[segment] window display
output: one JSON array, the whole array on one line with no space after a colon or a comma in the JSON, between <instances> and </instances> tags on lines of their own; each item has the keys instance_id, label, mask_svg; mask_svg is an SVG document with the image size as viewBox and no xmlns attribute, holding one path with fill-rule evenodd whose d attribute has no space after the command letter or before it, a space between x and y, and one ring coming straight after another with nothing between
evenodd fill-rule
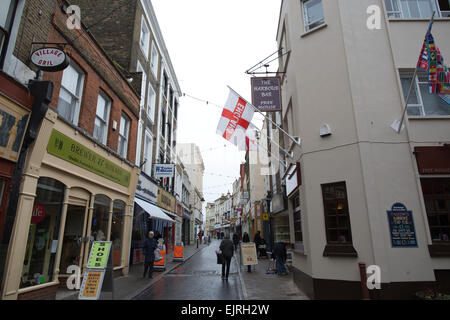
<instances>
[{"instance_id":1,"label":"window display","mask_svg":"<svg viewBox=\"0 0 450 320\"><path fill-rule=\"evenodd\" d=\"M118 200L114 201L114 202L112 222L110 240L112 241L113 247L112 251L113 257L113 266L121 266L121 258L123 235L124 220L126 205L123 201Z\"/></svg>"},{"instance_id":2,"label":"window display","mask_svg":"<svg viewBox=\"0 0 450 320\"><path fill-rule=\"evenodd\" d=\"M110 198L104 195L96 195L94 205L94 211L92 219L91 234L94 241L107 241L107 235L109 220Z\"/></svg>"},{"instance_id":3,"label":"window display","mask_svg":"<svg viewBox=\"0 0 450 320\"><path fill-rule=\"evenodd\" d=\"M278 242L290 243L290 235L289 220L289 216L284 216L276 217L273 219L274 241L275 243Z\"/></svg>"},{"instance_id":4,"label":"window display","mask_svg":"<svg viewBox=\"0 0 450 320\"><path fill-rule=\"evenodd\" d=\"M53 281L55 265L55 260L57 251L61 214L63 205L65 186L58 181L48 178L40 178L38 182L32 217L28 236L26 253L24 261L20 286L22 288L33 286Z\"/></svg>"}]
</instances>

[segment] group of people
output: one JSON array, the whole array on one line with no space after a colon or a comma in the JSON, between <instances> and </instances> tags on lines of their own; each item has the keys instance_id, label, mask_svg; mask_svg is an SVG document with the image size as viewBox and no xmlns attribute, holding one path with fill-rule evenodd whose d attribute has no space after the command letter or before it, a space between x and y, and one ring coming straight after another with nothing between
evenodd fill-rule
<instances>
[{"instance_id":1,"label":"group of people","mask_svg":"<svg viewBox=\"0 0 450 320\"><path fill-rule=\"evenodd\" d=\"M220 246L220 250L222 251L223 260L222 261L222 280L228 280L230 264L231 264L231 260L235 251L237 251L240 243L240 236L236 231L233 235L231 242L229 235L225 234ZM276 261L277 273L279 275L283 275L287 272L286 268L287 252L286 248L286 244L282 242L276 242L272 250L272 254ZM259 247L265 243L265 242L261 237L260 231L257 231L254 237L253 241L255 244L258 257L260 257L260 251ZM242 238L242 243L250 243L250 238L247 232L245 232ZM251 274L251 267L249 264L247 267L247 271Z\"/></svg>"}]
</instances>

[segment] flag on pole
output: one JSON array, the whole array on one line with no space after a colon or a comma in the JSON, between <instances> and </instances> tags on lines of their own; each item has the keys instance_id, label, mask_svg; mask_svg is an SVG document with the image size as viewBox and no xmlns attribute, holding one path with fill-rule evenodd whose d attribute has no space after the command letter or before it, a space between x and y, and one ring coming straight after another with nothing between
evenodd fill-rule
<instances>
[{"instance_id":1,"label":"flag on pole","mask_svg":"<svg viewBox=\"0 0 450 320\"><path fill-rule=\"evenodd\" d=\"M435 42L433 35L431 33L433 22L431 22L427 32L419 58L417 68L421 69L428 72L428 81L430 94L436 94L448 104L450 105L450 72L448 68L445 64L444 59L438 47Z\"/></svg>"},{"instance_id":2,"label":"flag on pole","mask_svg":"<svg viewBox=\"0 0 450 320\"><path fill-rule=\"evenodd\" d=\"M228 98L222 113L217 129L217 133L227 140L235 144L245 136L245 133L249 127L254 114L254 108L231 89Z\"/></svg>"},{"instance_id":3,"label":"flag on pole","mask_svg":"<svg viewBox=\"0 0 450 320\"><path fill-rule=\"evenodd\" d=\"M239 151L258 151L258 147L256 137L256 132L258 129L256 126L251 123L250 123L247 130L244 130L240 128L236 129L235 133L232 138L232 139L228 141L230 142L236 146L237 146Z\"/></svg>"}]
</instances>

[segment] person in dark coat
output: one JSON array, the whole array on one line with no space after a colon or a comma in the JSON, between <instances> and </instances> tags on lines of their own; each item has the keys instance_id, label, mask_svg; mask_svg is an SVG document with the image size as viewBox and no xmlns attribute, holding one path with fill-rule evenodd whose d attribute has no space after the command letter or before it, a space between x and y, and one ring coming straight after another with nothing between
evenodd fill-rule
<instances>
[{"instance_id":1,"label":"person in dark coat","mask_svg":"<svg viewBox=\"0 0 450 320\"><path fill-rule=\"evenodd\" d=\"M231 260L233 256L234 252L233 243L230 239L228 233L226 236L225 234L225 239L221 241L220 247L220 251L221 249L223 257L222 268L222 280L225 280L224 279L228 281L229 272L230 268Z\"/></svg>"},{"instance_id":2,"label":"person in dark coat","mask_svg":"<svg viewBox=\"0 0 450 320\"><path fill-rule=\"evenodd\" d=\"M248 243L250 242L250 238L247 232L245 232L243 236L242 241L244 243ZM251 265L246 266L248 267L248 272L251 273Z\"/></svg>"},{"instance_id":3,"label":"person in dark coat","mask_svg":"<svg viewBox=\"0 0 450 320\"><path fill-rule=\"evenodd\" d=\"M258 257L259 257L259 247L261 244L261 240L262 240L260 235L260 231L257 231L257 232L254 237L254 242L255 244Z\"/></svg>"},{"instance_id":4,"label":"person in dark coat","mask_svg":"<svg viewBox=\"0 0 450 320\"><path fill-rule=\"evenodd\" d=\"M157 247L157 241L155 240L153 231L150 231L148 237L145 241L144 243L143 252L145 256L144 271L143 278L145 278L148 270L149 272L149 279L152 279L153 267L154 262L155 258L154 251Z\"/></svg>"},{"instance_id":5,"label":"person in dark coat","mask_svg":"<svg viewBox=\"0 0 450 320\"><path fill-rule=\"evenodd\" d=\"M287 259L287 255L286 244L282 242L276 242L273 249L273 254L276 260L277 272L278 275L286 274L285 265Z\"/></svg>"},{"instance_id":6,"label":"person in dark coat","mask_svg":"<svg viewBox=\"0 0 450 320\"><path fill-rule=\"evenodd\" d=\"M237 232L236 231L233 235L233 239L234 249L236 252L240 241L240 238Z\"/></svg>"}]
</instances>

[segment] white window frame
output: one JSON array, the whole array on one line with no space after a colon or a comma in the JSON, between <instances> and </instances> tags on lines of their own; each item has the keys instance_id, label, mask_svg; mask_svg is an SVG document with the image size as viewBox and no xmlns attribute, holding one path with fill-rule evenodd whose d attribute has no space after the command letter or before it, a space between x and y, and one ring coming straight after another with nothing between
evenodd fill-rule
<instances>
[{"instance_id":1,"label":"white window frame","mask_svg":"<svg viewBox=\"0 0 450 320\"><path fill-rule=\"evenodd\" d=\"M140 41L139 39L140 47L144 55L147 60L148 58L150 47L150 29L146 21L144 16L143 15L141 20L140 37Z\"/></svg>"},{"instance_id":2,"label":"white window frame","mask_svg":"<svg viewBox=\"0 0 450 320\"><path fill-rule=\"evenodd\" d=\"M155 78L157 78L158 67L159 61L159 53L156 46L155 41L152 41L151 57L150 62L151 70Z\"/></svg>"},{"instance_id":3,"label":"white window frame","mask_svg":"<svg viewBox=\"0 0 450 320\"><path fill-rule=\"evenodd\" d=\"M407 110L408 117L446 117L450 116L450 112L446 115L435 115L427 114L426 111L423 101L421 89L421 85L425 85L428 86L428 82L426 81L421 81L419 78L419 73L414 80L413 90L417 98L417 102L416 104L408 103L407 108ZM400 77L401 79L405 79L405 78L411 81L413 74L413 72L409 71L402 71L404 72L400 72ZM410 109L411 108L419 108L420 112L420 115L411 115L408 113L408 109ZM407 92L404 92L404 96L406 96Z\"/></svg>"},{"instance_id":4,"label":"white window frame","mask_svg":"<svg viewBox=\"0 0 450 320\"><path fill-rule=\"evenodd\" d=\"M311 1L316 1L314 0L303 0L302 3L303 16L304 26L305 32L308 32L325 24L325 19L323 5L323 1L319 0L322 7L322 12L323 16L319 19L314 21L309 21L308 18L308 11L307 4ZM318 23L321 23L317 25L316 26L312 27L311 26Z\"/></svg>"},{"instance_id":5,"label":"white window frame","mask_svg":"<svg viewBox=\"0 0 450 320\"><path fill-rule=\"evenodd\" d=\"M147 115L148 119L152 122L153 125L155 123L155 119L156 101L156 92L151 84L150 84L148 89L147 106Z\"/></svg>"},{"instance_id":6,"label":"white window frame","mask_svg":"<svg viewBox=\"0 0 450 320\"><path fill-rule=\"evenodd\" d=\"M402 1L406 1L404 0L385 0L386 10L387 8L387 14L389 18L412 19L428 19L432 17L428 16L423 16L421 12L419 17L412 17L410 12L409 3L410 2L407 2L408 12L404 12L403 6L402 5ZM434 4L434 6L437 12L437 17L450 17L450 11L441 11L439 2L436 0L429 0L431 4ZM387 7L386 2L390 2L392 9L394 6L395 3L398 9L397 11L391 10L390 12ZM418 1L416 0L405 0L408 1ZM418 5L419 11L420 13L420 8Z\"/></svg>"},{"instance_id":7,"label":"white window frame","mask_svg":"<svg viewBox=\"0 0 450 320\"><path fill-rule=\"evenodd\" d=\"M143 107L145 106L146 93L147 85L147 75L144 69L139 61L137 63L137 69L136 67L137 72L142 72L142 76L141 93L141 97L140 106Z\"/></svg>"},{"instance_id":8,"label":"white window frame","mask_svg":"<svg viewBox=\"0 0 450 320\"><path fill-rule=\"evenodd\" d=\"M129 136L131 124L131 119L127 116L124 114L122 114L120 122L119 134L118 143L118 154L124 158L127 159L128 149ZM126 135L121 134L122 126L122 119L126 120L125 121L126 129L124 130ZM120 150L121 142L121 138L124 142L124 146L123 150Z\"/></svg>"},{"instance_id":9,"label":"white window frame","mask_svg":"<svg viewBox=\"0 0 450 320\"><path fill-rule=\"evenodd\" d=\"M80 92L74 93L70 92L67 88L64 87L62 79L61 82L61 86L59 96L60 100L61 92L63 90L66 92L76 100L76 104L74 109L73 112L73 118L71 122L70 119L65 119L70 122L76 126L78 126L80 110L84 87L85 74L82 70L77 64L72 61L69 66L69 67L65 69L66 71L70 68L74 69L79 75L77 87L77 90ZM63 73L63 78L64 76L64 71ZM59 104L59 100L58 101L58 106Z\"/></svg>"},{"instance_id":10,"label":"white window frame","mask_svg":"<svg viewBox=\"0 0 450 320\"><path fill-rule=\"evenodd\" d=\"M100 139L94 135L95 134L95 122L94 124L94 134L93 134L94 138L101 142L102 144L106 145L107 143L108 132L109 126L109 121L112 102L108 95L101 90L100 89L98 96L96 115L95 120L99 119L103 124L104 125L104 129L102 139ZM100 97L105 100L106 104L105 103L106 113L106 119L101 118L98 114L98 106Z\"/></svg>"},{"instance_id":11,"label":"white window frame","mask_svg":"<svg viewBox=\"0 0 450 320\"><path fill-rule=\"evenodd\" d=\"M151 176L152 163L153 153L153 137L152 133L148 130L147 129L145 133L144 146L144 154L143 161L146 161L143 170L147 175ZM150 143L150 150L148 150L149 145Z\"/></svg>"}]
</instances>

